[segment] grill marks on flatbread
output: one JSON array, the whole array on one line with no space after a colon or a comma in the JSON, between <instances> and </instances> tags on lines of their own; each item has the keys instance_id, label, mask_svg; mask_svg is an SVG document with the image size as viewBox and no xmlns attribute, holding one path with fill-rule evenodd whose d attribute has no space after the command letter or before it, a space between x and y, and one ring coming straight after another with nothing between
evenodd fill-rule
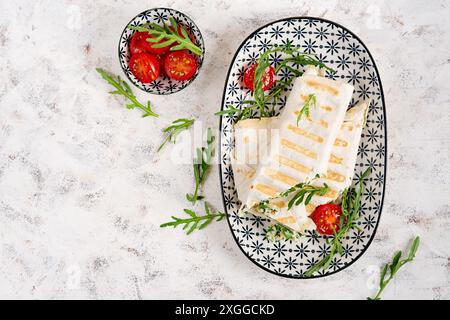
<instances>
[{"instance_id":1,"label":"grill marks on flatbread","mask_svg":"<svg viewBox=\"0 0 450 320\"><path fill-rule=\"evenodd\" d=\"M296 152L311 158L315 160L317 159L317 153L305 147L301 146L290 140L283 138L280 140L280 144L285 147L290 149Z\"/></svg>"},{"instance_id":2,"label":"grill marks on flatbread","mask_svg":"<svg viewBox=\"0 0 450 320\"><path fill-rule=\"evenodd\" d=\"M322 143L324 142L324 138L321 136L303 129L294 125L290 124L289 123L287 128L293 132L298 135L301 135L318 143Z\"/></svg>"},{"instance_id":3,"label":"grill marks on flatbread","mask_svg":"<svg viewBox=\"0 0 450 320\"><path fill-rule=\"evenodd\" d=\"M325 91L335 96L339 95L340 91L339 88L333 85L328 84L324 84L323 82L311 79L306 81L307 86L308 86L319 91Z\"/></svg>"},{"instance_id":4,"label":"grill marks on flatbread","mask_svg":"<svg viewBox=\"0 0 450 320\"><path fill-rule=\"evenodd\" d=\"M288 188L299 183L300 182L296 179L286 174L279 171L268 168L266 168L264 172L265 176L266 176L271 179L279 181L284 184L288 186L287 188Z\"/></svg>"}]
</instances>

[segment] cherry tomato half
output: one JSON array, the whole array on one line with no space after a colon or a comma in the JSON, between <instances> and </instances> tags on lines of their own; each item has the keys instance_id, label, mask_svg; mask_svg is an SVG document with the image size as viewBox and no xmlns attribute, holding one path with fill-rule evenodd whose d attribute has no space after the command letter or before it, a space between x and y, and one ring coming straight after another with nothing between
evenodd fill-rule
<instances>
[{"instance_id":1,"label":"cherry tomato half","mask_svg":"<svg viewBox=\"0 0 450 320\"><path fill-rule=\"evenodd\" d=\"M164 61L164 65L165 71L168 77L175 80L182 81L188 80L192 78L195 74L197 70L197 63L194 57L190 54L185 51L173 51L167 55Z\"/></svg>"},{"instance_id":2,"label":"cherry tomato half","mask_svg":"<svg viewBox=\"0 0 450 320\"><path fill-rule=\"evenodd\" d=\"M319 205L315 210L312 215L312 219L316 225L318 232L325 235L332 235L339 231L339 226L340 218L342 214L342 210L340 205L330 203L329 204Z\"/></svg>"},{"instance_id":3,"label":"cherry tomato half","mask_svg":"<svg viewBox=\"0 0 450 320\"><path fill-rule=\"evenodd\" d=\"M138 53L142 53L146 51L146 50L143 45L146 40L146 38L148 34L147 32L135 32L131 37L129 41L129 46L130 52L132 55Z\"/></svg>"},{"instance_id":4,"label":"cherry tomato half","mask_svg":"<svg viewBox=\"0 0 450 320\"><path fill-rule=\"evenodd\" d=\"M271 89L275 83L275 69L271 66L269 66L266 70L264 74L262 79L263 85L263 90L265 91ZM254 82L255 70L257 66L257 64L252 64L254 65L249 66L245 72L244 75L244 85L249 89L252 91L254 90Z\"/></svg>"},{"instance_id":5,"label":"cherry tomato half","mask_svg":"<svg viewBox=\"0 0 450 320\"><path fill-rule=\"evenodd\" d=\"M159 75L159 65L158 61L156 57L150 54L146 53L138 53L131 56L129 63L129 67L131 71L136 78L143 83L148 83L154 81Z\"/></svg>"}]
</instances>

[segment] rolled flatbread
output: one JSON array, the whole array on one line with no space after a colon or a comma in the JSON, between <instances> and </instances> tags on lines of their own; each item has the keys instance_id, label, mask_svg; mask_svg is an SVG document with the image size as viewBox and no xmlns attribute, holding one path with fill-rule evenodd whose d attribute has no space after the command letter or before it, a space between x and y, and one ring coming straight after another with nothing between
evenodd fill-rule
<instances>
[{"instance_id":1,"label":"rolled flatbread","mask_svg":"<svg viewBox=\"0 0 450 320\"><path fill-rule=\"evenodd\" d=\"M340 120L341 102L344 98L339 95L340 90L346 101L350 99L352 88L327 79L309 75L300 78L302 82L296 85L299 90L292 90L286 106L279 117L242 120L235 125L235 152L232 156L232 163L238 196L242 203L242 210L261 215L261 210L255 210L255 206L264 201L270 200L270 207L276 206L276 210L269 210L263 214L279 222L295 231L301 232L315 227L308 216L318 205L336 200L340 193L351 184L361 132L365 122L368 103L364 102L348 110ZM314 196L308 206L300 205L288 210L286 200L276 196L300 182L308 181L312 178L311 184L321 186L325 183L331 188L324 197ZM315 91L317 104L310 112L310 116L299 121L299 127L291 121L296 112L291 96L303 96L301 88ZM321 174L321 179L312 179L317 173ZM281 163L273 159L284 159Z\"/></svg>"}]
</instances>

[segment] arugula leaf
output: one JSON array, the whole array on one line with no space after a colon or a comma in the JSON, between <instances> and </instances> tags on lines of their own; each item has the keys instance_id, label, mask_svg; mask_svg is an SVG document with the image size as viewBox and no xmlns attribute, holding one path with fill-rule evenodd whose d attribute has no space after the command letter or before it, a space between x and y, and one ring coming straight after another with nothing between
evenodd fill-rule
<instances>
[{"instance_id":1,"label":"arugula leaf","mask_svg":"<svg viewBox=\"0 0 450 320\"><path fill-rule=\"evenodd\" d=\"M158 48L165 47L171 45L175 43L176 45L170 48L171 51L177 51L186 49L199 56L203 56L203 52L201 48L192 42L192 41L184 27L178 25L174 18L170 17L169 20L171 25L171 29L164 21L162 26L155 23L148 23L141 25L137 26L129 25L128 28L135 30L139 32L147 32L155 37L146 38L148 42L153 43L152 48ZM177 32L180 27L181 35ZM161 43L157 43L162 40L166 40Z\"/></svg>"},{"instance_id":2,"label":"arugula leaf","mask_svg":"<svg viewBox=\"0 0 450 320\"><path fill-rule=\"evenodd\" d=\"M297 206L303 203L308 206L313 196L317 194L317 195L324 196L328 192L329 188L327 184L325 184L321 187L314 186L309 184L302 183L292 187L296 190L298 190L296 194L289 200L288 205L288 210L290 210L294 205ZM288 191L292 189L291 187Z\"/></svg>"},{"instance_id":3,"label":"arugula leaf","mask_svg":"<svg viewBox=\"0 0 450 320\"><path fill-rule=\"evenodd\" d=\"M218 211L213 213L210 208L206 202L204 203L205 214L200 216L196 214L193 210L188 209L184 209L184 212L190 217L184 218L179 218L171 215L172 221L167 222L160 225L161 228L168 227L173 227L175 228L180 225L183 225L182 229L185 230L187 229L187 235L191 234L194 230L201 230L203 229L214 221L222 221L226 214Z\"/></svg>"},{"instance_id":4,"label":"arugula leaf","mask_svg":"<svg viewBox=\"0 0 450 320\"><path fill-rule=\"evenodd\" d=\"M312 181L307 181L309 182L300 183L292 187L281 193L279 196L283 197L287 197L292 193L296 191L296 194L292 197L288 203L288 210L290 210L294 205L297 206L303 203L306 205L308 205L312 199L313 196L317 194L318 195L323 196L327 193L329 189L328 185L325 182L322 187L311 185ZM319 178L317 174L313 180Z\"/></svg>"},{"instance_id":5,"label":"arugula leaf","mask_svg":"<svg viewBox=\"0 0 450 320\"><path fill-rule=\"evenodd\" d=\"M252 208L258 212L262 214L272 214L280 210L270 205L270 200L276 199L281 197L285 198L289 197L291 193L296 192L293 197L289 200L288 205L288 210L290 210L294 205L297 206L303 203L308 206L313 196L317 194L317 195L324 196L328 192L329 188L326 183L321 187L311 185L311 180L310 182L300 183L273 197L260 201ZM315 175L315 179L319 178L319 175Z\"/></svg>"},{"instance_id":6,"label":"arugula leaf","mask_svg":"<svg viewBox=\"0 0 450 320\"><path fill-rule=\"evenodd\" d=\"M252 101L245 101L242 103L246 104L250 104L250 106L242 109L235 108L234 106L229 106L228 109L223 110L215 113L215 115L222 116L220 115L234 116L236 117L236 121L247 119L252 117L253 113L253 110L258 106Z\"/></svg>"},{"instance_id":7,"label":"arugula leaf","mask_svg":"<svg viewBox=\"0 0 450 320\"><path fill-rule=\"evenodd\" d=\"M348 231L355 227L355 220L359 218L360 201L365 185L364 180L371 174L371 169L367 168L359 179L358 187L345 190L343 194L341 206L342 210L342 215L339 224L339 231L335 233L331 243L330 253L318 262L310 267L304 274L305 277L309 277L319 270L328 268L332 262L336 254L342 254L343 250L342 243L342 239L344 238Z\"/></svg>"},{"instance_id":8,"label":"arugula leaf","mask_svg":"<svg viewBox=\"0 0 450 320\"><path fill-rule=\"evenodd\" d=\"M222 110L218 112L217 112L214 114L219 116L223 115L234 115L236 113L241 111L241 109L236 108L233 106L229 106L228 109Z\"/></svg>"},{"instance_id":9,"label":"arugula leaf","mask_svg":"<svg viewBox=\"0 0 450 320\"><path fill-rule=\"evenodd\" d=\"M282 93L288 89L296 78L301 76L304 73L296 68L302 66L311 65L326 69L330 72L335 72L332 68L328 67L314 56L301 52L300 48L294 47L289 42L285 45L271 48L260 55L257 61L257 67L255 68L254 83L253 100L246 100L242 103L249 105L241 110L233 107L216 113L216 115L223 116L221 115L237 116L237 121L252 117L254 109L259 109L260 113L260 117L269 117L274 115L274 111L266 111L266 105L270 102L276 104ZM280 61L275 70L276 75L282 69L289 71L290 75L283 80L279 80L266 96L263 90L263 77L265 72L270 65L270 55L277 52L280 52L288 56Z\"/></svg>"},{"instance_id":10,"label":"arugula leaf","mask_svg":"<svg viewBox=\"0 0 450 320\"><path fill-rule=\"evenodd\" d=\"M269 56L270 52L266 52L261 54L259 58L255 69L254 78L254 87L253 96L257 106L259 108L261 116L267 116L265 109L266 100L265 95L263 88L263 78L266 71L270 66Z\"/></svg>"},{"instance_id":11,"label":"arugula leaf","mask_svg":"<svg viewBox=\"0 0 450 320\"><path fill-rule=\"evenodd\" d=\"M416 236L412 244L407 258L402 260L401 261L402 255L402 251L398 251L394 256L391 263L385 265L380 275L379 288L377 293L374 298L367 297L368 300L379 300L382 293L386 287L393 278L400 268L407 263L413 261L417 252L420 242L420 237ZM389 269L389 276L387 276L387 272Z\"/></svg>"},{"instance_id":12,"label":"arugula leaf","mask_svg":"<svg viewBox=\"0 0 450 320\"><path fill-rule=\"evenodd\" d=\"M210 169L211 165L212 158L214 154L214 142L215 138L212 134L212 129L208 127L207 134L207 147L196 148L196 158L194 158L194 164L193 164L195 183L195 188L193 194L186 194L186 199L194 204L198 200L204 198L198 194L200 190L201 186L205 180Z\"/></svg>"},{"instance_id":13,"label":"arugula leaf","mask_svg":"<svg viewBox=\"0 0 450 320\"><path fill-rule=\"evenodd\" d=\"M96 70L102 77L105 80L112 86L117 90L109 92L112 94L116 94L121 95L127 98L131 103L126 105L127 108L130 109L138 108L145 112L142 117L152 116L154 117L158 117L160 116L152 111L150 101L148 101L147 106L144 105L139 102L134 94L131 89L129 85L118 76L116 77L110 73L100 68L96 68Z\"/></svg>"},{"instance_id":14,"label":"arugula leaf","mask_svg":"<svg viewBox=\"0 0 450 320\"><path fill-rule=\"evenodd\" d=\"M277 51L289 56L279 62L274 72L278 74L280 70L284 69L290 73L290 77L287 77L285 80L277 81L276 85L272 88L265 101L274 101L275 104L282 93L288 89L296 78L302 76L303 72L297 69L298 67L310 65L325 69L332 73L336 72L332 68L328 67L314 56L301 52L300 48L294 47L290 41L283 46L273 48L268 51L269 55Z\"/></svg>"},{"instance_id":15,"label":"arugula leaf","mask_svg":"<svg viewBox=\"0 0 450 320\"><path fill-rule=\"evenodd\" d=\"M299 122L300 121L303 115L305 115L308 119L310 115L310 107L315 107L317 103L315 94L310 94L306 100L303 106L300 110L298 114L297 121L296 123L298 128Z\"/></svg>"},{"instance_id":16,"label":"arugula leaf","mask_svg":"<svg viewBox=\"0 0 450 320\"><path fill-rule=\"evenodd\" d=\"M176 142L176 138L182 131L187 130L188 130L190 126L194 123L195 120L193 119L190 120L185 118L181 118L172 122L172 124L164 129L163 128L163 133L166 133L166 135L162 142L157 150L157 152L159 152L167 142L171 142L175 144Z\"/></svg>"}]
</instances>

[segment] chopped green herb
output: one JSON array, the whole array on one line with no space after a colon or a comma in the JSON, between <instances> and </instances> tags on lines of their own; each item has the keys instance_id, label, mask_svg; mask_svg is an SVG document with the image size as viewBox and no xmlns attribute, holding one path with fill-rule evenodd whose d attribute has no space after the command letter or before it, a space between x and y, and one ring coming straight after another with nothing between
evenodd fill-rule
<instances>
[{"instance_id":1,"label":"chopped green herb","mask_svg":"<svg viewBox=\"0 0 450 320\"><path fill-rule=\"evenodd\" d=\"M293 231L287 227L282 225L278 223L272 225L266 230L265 237L266 239L273 242L273 241L288 240L293 240L297 239L301 237L301 233Z\"/></svg>"},{"instance_id":2,"label":"chopped green herb","mask_svg":"<svg viewBox=\"0 0 450 320\"><path fill-rule=\"evenodd\" d=\"M270 206L269 199L267 199L259 202L254 208L257 212L264 214L270 213L274 213L278 210Z\"/></svg>"}]
</instances>

